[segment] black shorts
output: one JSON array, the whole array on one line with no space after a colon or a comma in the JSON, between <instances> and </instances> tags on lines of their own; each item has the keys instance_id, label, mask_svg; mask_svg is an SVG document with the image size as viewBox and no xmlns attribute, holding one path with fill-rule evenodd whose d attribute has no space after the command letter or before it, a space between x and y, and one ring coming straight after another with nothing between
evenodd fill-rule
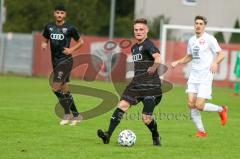
<instances>
[{"instance_id":1,"label":"black shorts","mask_svg":"<svg viewBox=\"0 0 240 159\"><path fill-rule=\"evenodd\" d=\"M130 105L134 105L138 104L138 103L143 101L146 97L154 97L155 103L155 105L159 104L159 103L161 100L162 95L161 86L161 81L159 80L154 80L154 82L150 84L146 83L145 84L133 81L127 86L121 97L121 100L124 100L130 103Z\"/></svg>"},{"instance_id":2,"label":"black shorts","mask_svg":"<svg viewBox=\"0 0 240 159\"><path fill-rule=\"evenodd\" d=\"M53 82L55 82L66 83L70 81L70 77L73 64L73 60L72 59L68 59L57 63L54 67L53 72Z\"/></svg>"}]
</instances>

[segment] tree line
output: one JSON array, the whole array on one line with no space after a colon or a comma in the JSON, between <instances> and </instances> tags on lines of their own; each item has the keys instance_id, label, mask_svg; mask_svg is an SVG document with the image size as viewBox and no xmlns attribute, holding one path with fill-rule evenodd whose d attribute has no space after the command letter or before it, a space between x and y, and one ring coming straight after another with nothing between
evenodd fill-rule
<instances>
[{"instance_id":1,"label":"tree line","mask_svg":"<svg viewBox=\"0 0 240 159\"><path fill-rule=\"evenodd\" d=\"M42 31L44 26L49 22L54 20L53 15L54 7L60 3L64 4L67 10L67 21L76 26L81 34L87 35L108 36L109 32L109 26L110 12L111 0L5 0L5 5L7 9L7 13L6 22L4 23L3 30L5 32L13 32L30 33L34 31ZM116 0L115 24L115 28L114 37L120 37L129 38L133 35L132 31L132 27L134 18L134 12L135 0ZM160 21L165 24L167 24L170 22L170 18L164 15L160 15L149 20L149 26L150 30L149 35L150 38L159 39L160 25ZM229 43L240 43L240 33L232 33ZM216 32L215 35L219 42L224 43L226 42L222 32ZM240 29L239 24L238 18L235 23L234 28ZM169 33L168 39L174 39L174 36Z\"/></svg>"},{"instance_id":2,"label":"tree line","mask_svg":"<svg viewBox=\"0 0 240 159\"><path fill-rule=\"evenodd\" d=\"M54 20L53 15L54 7L60 3L64 4L67 10L67 16L66 20L77 27L82 34L89 35L107 36L109 31L110 8L111 4L111 0L5 0L5 5L7 9L7 14L6 21L3 26L4 32L15 32L30 33L34 31L42 31L44 26L49 22ZM132 37L132 30L130 29L132 25L134 16L134 0L116 0L115 35L117 37Z\"/></svg>"}]
</instances>

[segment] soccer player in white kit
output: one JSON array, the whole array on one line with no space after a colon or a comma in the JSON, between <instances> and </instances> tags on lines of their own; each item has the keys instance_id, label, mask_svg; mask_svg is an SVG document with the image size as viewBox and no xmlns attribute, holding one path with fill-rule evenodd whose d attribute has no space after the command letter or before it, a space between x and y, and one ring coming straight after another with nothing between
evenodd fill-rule
<instances>
[{"instance_id":1,"label":"soccer player in white kit","mask_svg":"<svg viewBox=\"0 0 240 159\"><path fill-rule=\"evenodd\" d=\"M205 28L207 21L205 17L201 16L196 16L194 25L195 35L191 37L188 43L187 50L187 54L182 58L171 63L171 65L173 68L180 64L184 64L192 61L192 65L190 75L187 84L187 88L186 92L188 93L188 105L190 109L190 114L192 119L198 130L196 137L207 137L207 134L204 128L201 117L200 111L217 112L221 119L221 124L225 125L227 121L227 113L228 109L227 106L221 106L210 103L206 103L207 99L211 99L212 89L213 74L217 72L219 63L224 59L224 53L220 47L216 39L211 35L205 32Z\"/></svg>"}]
</instances>

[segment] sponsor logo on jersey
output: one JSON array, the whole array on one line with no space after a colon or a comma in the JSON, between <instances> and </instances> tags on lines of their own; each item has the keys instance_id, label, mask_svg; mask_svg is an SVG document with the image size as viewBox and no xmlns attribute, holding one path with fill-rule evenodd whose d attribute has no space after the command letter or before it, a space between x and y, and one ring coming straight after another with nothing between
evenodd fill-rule
<instances>
[{"instance_id":1,"label":"sponsor logo on jersey","mask_svg":"<svg viewBox=\"0 0 240 159\"><path fill-rule=\"evenodd\" d=\"M65 34L66 34L68 29L66 28L62 28L62 32Z\"/></svg>"},{"instance_id":2,"label":"sponsor logo on jersey","mask_svg":"<svg viewBox=\"0 0 240 159\"><path fill-rule=\"evenodd\" d=\"M50 27L49 30L52 31L53 31L53 28Z\"/></svg>"},{"instance_id":3,"label":"sponsor logo on jersey","mask_svg":"<svg viewBox=\"0 0 240 159\"><path fill-rule=\"evenodd\" d=\"M139 52L141 52L143 47L144 46L139 46Z\"/></svg>"},{"instance_id":4,"label":"sponsor logo on jersey","mask_svg":"<svg viewBox=\"0 0 240 159\"><path fill-rule=\"evenodd\" d=\"M53 40L63 40L64 38L64 34L56 34L52 33L51 35L50 33L50 38Z\"/></svg>"},{"instance_id":5,"label":"sponsor logo on jersey","mask_svg":"<svg viewBox=\"0 0 240 159\"><path fill-rule=\"evenodd\" d=\"M139 61L143 59L142 54L135 54L137 55L133 55L132 59L133 57L133 61Z\"/></svg>"},{"instance_id":6,"label":"sponsor logo on jersey","mask_svg":"<svg viewBox=\"0 0 240 159\"><path fill-rule=\"evenodd\" d=\"M199 52L200 49L199 46L194 46L193 49L193 59L200 59Z\"/></svg>"}]
</instances>

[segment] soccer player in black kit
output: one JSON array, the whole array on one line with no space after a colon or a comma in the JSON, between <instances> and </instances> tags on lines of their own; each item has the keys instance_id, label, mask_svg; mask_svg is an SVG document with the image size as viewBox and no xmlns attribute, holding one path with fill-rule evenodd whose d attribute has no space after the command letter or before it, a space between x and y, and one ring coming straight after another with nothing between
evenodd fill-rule
<instances>
[{"instance_id":1,"label":"soccer player in black kit","mask_svg":"<svg viewBox=\"0 0 240 159\"><path fill-rule=\"evenodd\" d=\"M100 128L97 132L98 136L102 139L104 144L108 144L111 136L113 132L120 122L125 112L129 109L131 105L135 105L140 102L144 104L142 112L142 119L144 123L152 133L153 146L160 146L160 136L157 127L157 123L152 116L155 106L159 104L162 98L161 83L158 73L158 68L160 65L161 60L160 59L160 52L157 48L147 37L148 30L147 23L147 19L137 19L134 23L134 35L137 43L132 46L131 50L134 63L134 76L132 80L126 88L122 95L118 106L115 110L111 117L109 126L108 131L104 131Z\"/></svg>"},{"instance_id":2,"label":"soccer player in black kit","mask_svg":"<svg viewBox=\"0 0 240 159\"><path fill-rule=\"evenodd\" d=\"M70 73L73 65L72 53L83 45L83 41L80 36L76 28L70 24L65 22L64 18L66 17L66 9L62 4L58 4L55 8L54 12L55 22L48 23L45 27L43 33L43 40L41 45L42 49L46 49L49 41L50 41L51 55L53 70L53 76L52 89L54 93L57 97L61 105L63 106L65 114L60 123L60 125L65 125L69 123L72 125L76 125L79 120L79 114L76 107L71 94L68 87L67 82L69 82ZM74 46L70 47L71 37L77 42Z\"/></svg>"}]
</instances>

